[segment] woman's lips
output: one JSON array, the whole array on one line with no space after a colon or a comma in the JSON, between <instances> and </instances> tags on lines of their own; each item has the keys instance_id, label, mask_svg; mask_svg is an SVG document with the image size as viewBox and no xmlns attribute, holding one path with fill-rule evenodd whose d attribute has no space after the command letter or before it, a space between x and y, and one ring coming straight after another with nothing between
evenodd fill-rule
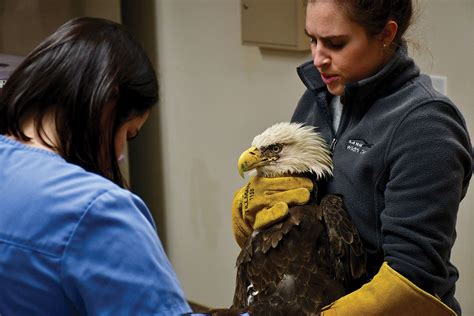
<instances>
[{"instance_id":1,"label":"woman's lips","mask_svg":"<svg viewBox=\"0 0 474 316\"><path fill-rule=\"evenodd\" d=\"M334 82L334 81L338 79L338 77L337 75L333 75L323 74L321 72L321 77L323 81L326 85L328 85Z\"/></svg>"}]
</instances>

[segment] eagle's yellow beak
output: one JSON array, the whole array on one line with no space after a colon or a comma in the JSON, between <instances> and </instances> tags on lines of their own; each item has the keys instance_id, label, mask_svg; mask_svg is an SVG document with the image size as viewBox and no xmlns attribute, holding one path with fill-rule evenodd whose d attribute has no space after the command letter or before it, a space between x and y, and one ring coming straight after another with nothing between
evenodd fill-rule
<instances>
[{"instance_id":1,"label":"eagle's yellow beak","mask_svg":"<svg viewBox=\"0 0 474 316\"><path fill-rule=\"evenodd\" d=\"M238 161L238 167L239 173L242 178L244 177L244 172L254 169L262 163L262 156L260 151L257 147L253 146L242 153Z\"/></svg>"}]
</instances>

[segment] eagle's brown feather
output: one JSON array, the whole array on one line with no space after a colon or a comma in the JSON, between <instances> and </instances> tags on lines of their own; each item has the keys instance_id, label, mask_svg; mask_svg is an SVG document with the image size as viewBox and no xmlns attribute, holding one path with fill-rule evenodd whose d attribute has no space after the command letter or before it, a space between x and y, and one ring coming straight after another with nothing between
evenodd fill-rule
<instances>
[{"instance_id":1,"label":"eagle's brown feather","mask_svg":"<svg viewBox=\"0 0 474 316\"><path fill-rule=\"evenodd\" d=\"M327 195L319 205L312 203L307 205L291 207L285 220L279 223L252 235L248 240L237 259L237 274L233 308L246 309L256 315L317 315L322 307L344 295L348 286L354 281L365 275L365 255L356 231L343 207L341 196Z\"/></svg>"}]
</instances>

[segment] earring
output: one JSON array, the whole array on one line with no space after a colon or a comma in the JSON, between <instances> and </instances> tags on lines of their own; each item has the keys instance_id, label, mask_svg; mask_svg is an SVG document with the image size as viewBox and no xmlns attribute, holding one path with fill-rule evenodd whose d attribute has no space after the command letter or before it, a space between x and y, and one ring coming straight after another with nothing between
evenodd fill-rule
<instances>
[{"instance_id":1,"label":"earring","mask_svg":"<svg viewBox=\"0 0 474 316\"><path fill-rule=\"evenodd\" d=\"M387 46L387 44L385 42L383 45L383 48L386 48Z\"/></svg>"}]
</instances>

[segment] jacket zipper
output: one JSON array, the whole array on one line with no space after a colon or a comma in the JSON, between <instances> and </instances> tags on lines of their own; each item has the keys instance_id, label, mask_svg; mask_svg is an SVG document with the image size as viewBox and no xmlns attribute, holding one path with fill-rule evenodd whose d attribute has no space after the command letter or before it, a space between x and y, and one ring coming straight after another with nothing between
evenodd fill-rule
<instances>
[{"instance_id":1,"label":"jacket zipper","mask_svg":"<svg viewBox=\"0 0 474 316\"><path fill-rule=\"evenodd\" d=\"M339 126L336 132L334 137L331 142L330 148L330 152L334 154L335 147L339 139L346 128L348 124L348 117L350 117L349 111L351 107L350 102L344 102L347 103L343 105L343 109ZM348 99L347 97L346 100Z\"/></svg>"},{"instance_id":2,"label":"jacket zipper","mask_svg":"<svg viewBox=\"0 0 474 316\"><path fill-rule=\"evenodd\" d=\"M333 138L330 146L330 152L333 153L334 151L334 149L337 143L337 138Z\"/></svg>"}]
</instances>

